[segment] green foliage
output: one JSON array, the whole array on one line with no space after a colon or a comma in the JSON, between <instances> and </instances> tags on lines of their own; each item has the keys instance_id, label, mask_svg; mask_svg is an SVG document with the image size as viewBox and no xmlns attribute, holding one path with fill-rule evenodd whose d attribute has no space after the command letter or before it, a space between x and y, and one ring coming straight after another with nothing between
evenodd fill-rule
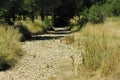
<instances>
[{"instance_id":1,"label":"green foliage","mask_svg":"<svg viewBox=\"0 0 120 80\"><path fill-rule=\"evenodd\" d=\"M4 14L6 13L6 9L2 8L0 8L0 16L1 20L0 18L0 23L4 23L5 21Z\"/></svg>"},{"instance_id":2,"label":"green foliage","mask_svg":"<svg viewBox=\"0 0 120 80\"><path fill-rule=\"evenodd\" d=\"M48 28L54 26L52 24L52 20L47 18L45 18L44 22Z\"/></svg>"},{"instance_id":3,"label":"green foliage","mask_svg":"<svg viewBox=\"0 0 120 80\"><path fill-rule=\"evenodd\" d=\"M91 5L93 6L89 9L88 20L93 23L100 23L104 22L105 17L104 12L102 9L104 7L97 5Z\"/></svg>"},{"instance_id":4,"label":"green foliage","mask_svg":"<svg viewBox=\"0 0 120 80\"><path fill-rule=\"evenodd\" d=\"M18 59L23 55L22 50L20 46L20 41L19 41L21 38L21 34L20 34L18 29L14 29L14 28L9 26L9 27L4 26L0 26L0 34L2 34L0 37L0 70L6 70L4 69L9 68L13 66L14 66Z\"/></svg>"},{"instance_id":5,"label":"green foliage","mask_svg":"<svg viewBox=\"0 0 120 80\"><path fill-rule=\"evenodd\" d=\"M90 0L87 2L86 0L84 1L80 4L84 6L85 7L81 8L81 12L80 13L82 16L83 17L82 20L87 20L91 22L97 24L95 23L100 23L104 22L105 17L108 16L119 16L120 14L120 5L119 7L120 1L118 0ZM82 22L83 23L81 20L80 22L80 26Z\"/></svg>"},{"instance_id":6,"label":"green foliage","mask_svg":"<svg viewBox=\"0 0 120 80\"><path fill-rule=\"evenodd\" d=\"M47 28L48 29L53 29L53 24L52 19L47 18L52 16L49 16L45 18L44 21L45 25Z\"/></svg>"},{"instance_id":7,"label":"green foliage","mask_svg":"<svg viewBox=\"0 0 120 80\"><path fill-rule=\"evenodd\" d=\"M110 5L109 8L111 5L111 9L110 7L112 13L114 14L112 15L119 16L120 14L120 0L113 0Z\"/></svg>"},{"instance_id":8,"label":"green foliage","mask_svg":"<svg viewBox=\"0 0 120 80\"><path fill-rule=\"evenodd\" d=\"M120 14L119 15L120 11L120 5L119 7L120 1L118 0L107 0L105 4L103 6L104 11L106 16L119 16Z\"/></svg>"},{"instance_id":9,"label":"green foliage","mask_svg":"<svg viewBox=\"0 0 120 80\"><path fill-rule=\"evenodd\" d=\"M85 16L86 12L84 11L87 10L87 16L82 19L83 20L88 21L88 20L93 23L100 23L104 21L105 16L119 16L120 10L120 5L119 7L120 1L120 0L69 0L71 1L63 0L50 0L52 1L46 0L1 0L0 7L0 22L5 22L9 24L15 24L13 23L17 20L25 20L28 16L34 23L35 17L40 16L41 16L41 20L44 21L45 17L49 15L54 17L52 18L55 26L68 26L68 25L70 18L73 18L73 16ZM80 13L84 13L84 14L83 14ZM81 25L82 21L80 24ZM89 11L89 15L88 13Z\"/></svg>"}]
</instances>

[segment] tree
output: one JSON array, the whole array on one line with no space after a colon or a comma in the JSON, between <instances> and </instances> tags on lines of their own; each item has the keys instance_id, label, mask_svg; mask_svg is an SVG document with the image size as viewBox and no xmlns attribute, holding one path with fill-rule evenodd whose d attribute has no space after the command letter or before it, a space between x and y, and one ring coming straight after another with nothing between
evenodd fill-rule
<instances>
[{"instance_id":1,"label":"tree","mask_svg":"<svg viewBox=\"0 0 120 80\"><path fill-rule=\"evenodd\" d=\"M5 21L4 17L7 11L7 7L8 5L6 4L9 4L9 0L1 0L0 5L0 24L1 22L5 22Z\"/></svg>"},{"instance_id":2,"label":"tree","mask_svg":"<svg viewBox=\"0 0 120 80\"><path fill-rule=\"evenodd\" d=\"M61 4L60 0L49 0L51 1L47 0L35 0L35 4L36 4L38 9L37 9L39 12L42 20L44 20L44 19L46 15L53 15L54 14L54 10Z\"/></svg>"},{"instance_id":3,"label":"tree","mask_svg":"<svg viewBox=\"0 0 120 80\"><path fill-rule=\"evenodd\" d=\"M105 3L109 5L107 6L106 6L109 12L113 14L111 15L118 16L120 15L120 0L107 0L107 3ZM110 7L110 8L109 9L109 7Z\"/></svg>"},{"instance_id":4,"label":"tree","mask_svg":"<svg viewBox=\"0 0 120 80\"><path fill-rule=\"evenodd\" d=\"M68 25L70 18L71 18L75 15L76 5L75 0L68 0L70 1L66 0L61 0L61 5L60 5L55 9L54 13L55 17L54 15L54 20L55 26L63 26L63 27Z\"/></svg>"},{"instance_id":5,"label":"tree","mask_svg":"<svg viewBox=\"0 0 120 80\"><path fill-rule=\"evenodd\" d=\"M0 4L0 7L1 9L0 9L0 17L2 17L2 20L3 18L3 17L5 22L7 22L8 24L13 24L15 20L16 16L20 11L22 7L21 6L22 6L24 0L4 0L5 1L1 0L2 4ZM3 20L2 21L3 21Z\"/></svg>"}]
</instances>

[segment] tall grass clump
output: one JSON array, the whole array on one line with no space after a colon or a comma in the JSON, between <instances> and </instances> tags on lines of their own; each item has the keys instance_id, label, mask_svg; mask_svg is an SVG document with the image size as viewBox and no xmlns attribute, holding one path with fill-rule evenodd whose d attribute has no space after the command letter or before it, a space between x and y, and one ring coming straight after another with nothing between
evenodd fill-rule
<instances>
[{"instance_id":1,"label":"tall grass clump","mask_svg":"<svg viewBox=\"0 0 120 80\"><path fill-rule=\"evenodd\" d=\"M120 78L120 67L119 69L120 65L120 36L118 35L120 30L119 21L120 21L119 19L115 20L114 18L114 20L109 18L109 19L106 20L104 24L94 24L94 25L89 23L82 29L80 33L83 38L81 41L81 46L84 46L82 47L84 50L84 54L83 52L84 58L84 63L83 68L81 73L85 75L91 75L89 74L100 76L116 76L116 74L118 74Z\"/></svg>"},{"instance_id":2,"label":"tall grass clump","mask_svg":"<svg viewBox=\"0 0 120 80\"><path fill-rule=\"evenodd\" d=\"M19 31L22 35L21 41L27 40L31 39L32 36L31 33L26 26L26 24L25 26L22 22L19 22L15 23L14 27L18 29L19 29Z\"/></svg>"},{"instance_id":3,"label":"tall grass clump","mask_svg":"<svg viewBox=\"0 0 120 80\"><path fill-rule=\"evenodd\" d=\"M19 21L15 23L15 27L17 24L17 26L22 25L22 27L27 29L31 34L32 35L37 34L44 33L45 29L47 29L45 23L44 22L40 20L36 20L33 22L29 21L31 20L28 20L24 21Z\"/></svg>"},{"instance_id":4,"label":"tall grass clump","mask_svg":"<svg viewBox=\"0 0 120 80\"><path fill-rule=\"evenodd\" d=\"M74 38L73 45L73 46L81 50L82 50L83 64L79 67L81 67L80 70L78 80L105 80L103 79L112 80L119 80L120 78L120 34L120 20L118 16L118 18L114 17L110 18L106 18L105 22L101 24L95 24L87 23L80 31L73 34L74 35L73 40ZM67 38L66 41L67 41L70 39L66 37Z\"/></svg>"},{"instance_id":5,"label":"tall grass clump","mask_svg":"<svg viewBox=\"0 0 120 80\"><path fill-rule=\"evenodd\" d=\"M20 57L22 56L22 50L20 46L20 40L22 35L20 34L18 29L14 29L13 27L8 26L4 26L0 25L0 35L1 33L0 38L0 72L2 70L6 70L6 69L11 67L15 65Z\"/></svg>"},{"instance_id":6,"label":"tall grass clump","mask_svg":"<svg viewBox=\"0 0 120 80\"><path fill-rule=\"evenodd\" d=\"M27 21L16 21L14 25L15 28L19 28L19 31L23 34L22 41L31 39L32 37L32 35L36 35L45 33L47 30L48 29L46 25L43 21L39 20L36 20L33 22L29 20L25 20Z\"/></svg>"}]
</instances>

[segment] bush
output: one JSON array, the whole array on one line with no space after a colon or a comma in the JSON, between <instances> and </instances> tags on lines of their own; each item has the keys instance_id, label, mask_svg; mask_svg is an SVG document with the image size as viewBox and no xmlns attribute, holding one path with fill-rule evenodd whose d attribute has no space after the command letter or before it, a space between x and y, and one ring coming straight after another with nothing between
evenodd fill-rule
<instances>
[{"instance_id":1,"label":"bush","mask_svg":"<svg viewBox=\"0 0 120 80\"><path fill-rule=\"evenodd\" d=\"M88 20L93 23L100 23L104 22L105 17L104 12L104 10L102 10L103 6L97 5L91 5L93 6L89 9Z\"/></svg>"},{"instance_id":2,"label":"bush","mask_svg":"<svg viewBox=\"0 0 120 80\"><path fill-rule=\"evenodd\" d=\"M120 0L114 0L110 6L112 6L112 7L111 10L112 8L112 12L115 16L119 16L120 14Z\"/></svg>"},{"instance_id":3,"label":"bush","mask_svg":"<svg viewBox=\"0 0 120 80\"><path fill-rule=\"evenodd\" d=\"M15 64L22 55L22 50L20 46L20 40L22 35L20 34L18 29L13 29L15 28L8 26L10 27L4 27L6 26L2 27L4 26L0 26L0 34L2 34L0 37L0 70L6 70L6 69L11 67L15 65Z\"/></svg>"},{"instance_id":4,"label":"bush","mask_svg":"<svg viewBox=\"0 0 120 80\"><path fill-rule=\"evenodd\" d=\"M55 30L53 28L53 24L52 20L46 17L44 20L45 25L48 30Z\"/></svg>"},{"instance_id":5,"label":"bush","mask_svg":"<svg viewBox=\"0 0 120 80\"><path fill-rule=\"evenodd\" d=\"M107 14L105 15L112 16L119 16L120 14L120 5L119 7L120 3L120 0L108 0L106 4L105 5L105 10Z\"/></svg>"}]
</instances>

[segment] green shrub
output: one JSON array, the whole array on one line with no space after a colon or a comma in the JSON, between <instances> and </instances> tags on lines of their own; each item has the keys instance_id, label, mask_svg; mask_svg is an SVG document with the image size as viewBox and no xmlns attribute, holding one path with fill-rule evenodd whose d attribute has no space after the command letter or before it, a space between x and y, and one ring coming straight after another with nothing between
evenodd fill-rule
<instances>
[{"instance_id":1,"label":"green shrub","mask_svg":"<svg viewBox=\"0 0 120 80\"><path fill-rule=\"evenodd\" d=\"M88 20L93 23L100 23L104 22L105 17L104 12L104 10L102 10L103 6L97 5L92 5L92 6L89 10Z\"/></svg>"},{"instance_id":2,"label":"green shrub","mask_svg":"<svg viewBox=\"0 0 120 80\"><path fill-rule=\"evenodd\" d=\"M120 0L107 0L107 4L106 2L105 7L106 10L104 11L106 11L108 16L119 16L120 14Z\"/></svg>"},{"instance_id":3,"label":"green shrub","mask_svg":"<svg viewBox=\"0 0 120 80\"><path fill-rule=\"evenodd\" d=\"M5 21L4 17L3 17L6 11L5 9L1 8L0 9L0 15L1 19L0 17L0 23L5 23Z\"/></svg>"},{"instance_id":4,"label":"green shrub","mask_svg":"<svg viewBox=\"0 0 120 80\"><path fill-rule=\"evenodd\" d=\"M20 34L18 29L13 29L15 28L8 26L10 27L4 27L6 26L2 27L4 26L0 26L0 35L1 33L0 40L0 70L4 70L11 67L15 65L15 64L22 55L22 50L20 46L20 40L22 35Z\"/></svg>"},{"instance_id":5,"label":"green shrub","mask_svg":"<svg viewBox=\"0 0 120 80\"><path fill-rule=\"evenodd\" d=\"M44 20L45 25L48 30L55 30L53 28L53 24L52 20L46 17Z\"/></svg>"},{"instance_id":6,"label":"green shrub","mask_svg":"<svg viewBox=\"0 0 120 80\"><path fill-rule=\"evenodd\" d=\"M111 5L112 5L112 11L115 16L119 16L120 14L120 0L114 0Z\"/></svg>"}]
</instances>

